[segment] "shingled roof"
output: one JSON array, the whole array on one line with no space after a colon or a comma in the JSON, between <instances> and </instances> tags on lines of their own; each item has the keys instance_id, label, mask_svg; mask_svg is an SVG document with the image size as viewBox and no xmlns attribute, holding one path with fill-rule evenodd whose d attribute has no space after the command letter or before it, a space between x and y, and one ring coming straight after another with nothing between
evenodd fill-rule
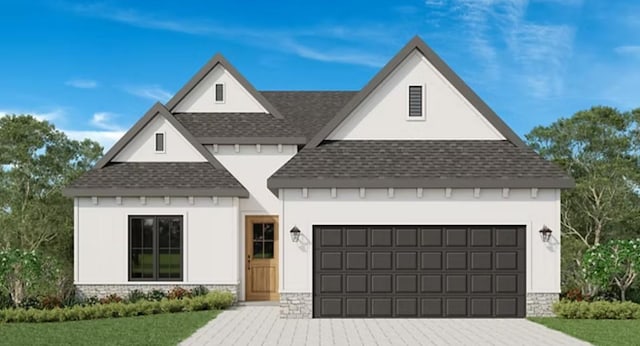
<instances>
[{"instance_id":1,"label":"shingled roof","mask_svg":"<svg viewBox=\"0 0 640 346\"><path fill-rule=\"evenodd\" d=\"M530 149L516 146L508 141L496 140L354 140L350 141L327 141L317 148L305 148L273 175L268 182L269 188L273 190L280 188L327 187L364 187L377 188L384 187L407 188L419 187L498 188L508 187L519 188L563 188L573 186L573 180L569 177L554 164L543 159Z\"/></svg>"},{"instance_id":2,"label":"shingled roof","mask_svg":"<svg viewBox=\"0 0 640 346\"><path fill-rule=\"evenodd\" d=\"M228 171L214 168L209 162L121 162L119 163L111 163L102 168L90 170L72 183L65 190L65 194L71 196L174 196L178 195L187 196L231 196L248 197L248 192Z\"/></svg>"}]
</instances>

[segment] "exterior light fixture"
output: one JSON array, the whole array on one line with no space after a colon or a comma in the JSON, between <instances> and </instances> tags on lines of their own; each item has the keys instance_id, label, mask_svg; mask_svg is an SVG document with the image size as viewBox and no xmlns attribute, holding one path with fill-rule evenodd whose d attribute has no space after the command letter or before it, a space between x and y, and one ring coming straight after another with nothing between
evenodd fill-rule
<instances>
[{"instance_id":1,"label":"exterior light fixture","mask_svg":"<svg viewBox=\"0 0 640 346\"><path fill-rule=\"evenodd\" d=\"M551 237L552 231L553 230L549 229L545 224L539 232L542 240L545 243L549 242L549 241Z\"/></svg>"},{"instance_id":2,"label":"exterior light fixture","mask_svg":"<svg viewBox=\"0 0 640 346\"><path fill-rule=\"evenodd\" d=\"M298 226L294 226L290 231L291 239L294 243L299 241L301 231L296 227Z\"/></svg>"}]
</instances>

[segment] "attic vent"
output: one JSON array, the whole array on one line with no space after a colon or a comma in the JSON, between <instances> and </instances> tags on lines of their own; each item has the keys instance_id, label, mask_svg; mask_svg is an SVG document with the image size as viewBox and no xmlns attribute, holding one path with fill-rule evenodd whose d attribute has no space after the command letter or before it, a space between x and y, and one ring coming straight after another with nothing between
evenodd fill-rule
<instances>
[{"instance_id":1,"label":"attic vent","mask_svg":"<svg viewBox=\"0 0 640 346\"><path fill-rule=\"evenodd\" d=\"M165 151L165 142L164 133L155 133L155 151L158 153L164 153Z\"/></svg>"},{"instance_id":2,"label":"attic vent","mask_svg":"<svg viewBox=\"0 0 640 346\"><path fill-rule=\"evenodd\" d=\"M216 83L218 84L215 84L215 102L218 103L224 103L224 84L220 83Z\"/></svg>"},{"instance_id":3,"label":"attic vent","mask_svg":"<svg viewBox=\"0 0 640 346\"><path fill-rule=\"evenodd\" d=\"M409 88L409 110L408 114L409 118L424 118L423 107L423 86L419 85L410 85Z\"/></svg>"}]
</instances>

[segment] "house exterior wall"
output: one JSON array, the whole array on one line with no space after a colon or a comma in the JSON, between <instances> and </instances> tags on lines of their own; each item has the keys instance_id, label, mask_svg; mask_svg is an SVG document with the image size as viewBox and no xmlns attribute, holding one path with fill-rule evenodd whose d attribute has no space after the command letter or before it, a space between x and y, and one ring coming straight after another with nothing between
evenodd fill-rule
<instances>
[{"instance_id":1,"label":"house exterior wall","mask_svg":"<svg viewBox=\"0 0 640 346\"><path fill-rule=\"evenodd\" d=\"M206 160L179 132L171 123L161 116L155 116L132 140L116 155L112 161L117 162L206 162ZM159 132L164 133L165 139L165 150L162 154L155 151L155 133Z\"/></svg>"},{"instance_id":2,"label":"house exterior wall","mask_svg":"<svg viewBox=\"0 0 640 346\"><path fill-rule=\"evenodd\" d=\"M227 113L243 112L250 113L267 113L267 110L225 69L219 64L201 80L176 106L172 112L209 113L216 113L220 112ZM215 102L214 91L216 83L223 83L225 88L224 102L220 103Z\"/></svg>"},{"instance_id":3,"label":"house exterior wall","mask_svg":"<svg viewBox=\"0 0 640 346\"><path fill-rule=\"evenodd\" d=\"M420 53L414 52L380 85L345 120L327 138L332 140L383 139L468 139L501 140L505 138L430 64ZM425 97L423 99L425 106L426 116L424 120L408 120L408 85L422 85Z\"/></svg>"},{"instance_id":4,"label":"house exterior wall","mask_svg":"<svg viewBox=\"0 0 640 346\"><path fill-rule=\"evenodd\" d=\"M278 145L260 145L260 149L255 145L239 145L236 152L236 145L219 145L215 146L205 146L215 157L250 193L249 198L239 199L239 209L240 217L238 233L239 233L240 244L245 244L245 215L278 215L282 221L281 209L282 206L278 198L267 187L267 179L293 157L297 152L297 145L282 145L280 151ZM239 251L238 263L240 280L244 283L245 275L245 247L241 245ZM245 288L243 283L239 290L239 300L245 300Z\"/></svg>"},{"instance_id":5,"label":"house exterior wall","mask_svg":"<svg viewBox=\"0 0 640 346\"><path fill-rule=\"evenodd\" d=\"M280 288L282 296L289 300L294 297L294 302L299 305L311 300L313 271L312 266L312 225L373 225L396 224L419 225L425 224L442 225L525 225L527 230L526 243L526 290L530 304L536 304L536 308L528 305L528 312L548 311L552 296L557 297L560 291L560 190L542 189L533 193L532 189L482 189L477 197L472 189L453 189L448 198L444 189L424 189L420 198L416 189L397 189L392 191L391 198L389 189L366 189L362 198L359 189L337 189L334 198L330 189L308 189L306 199L300 189L280 190L283 208L280 239L286 239L282 244ZM554 231L552 240L547 244L541 241L538 231L545 224ZM296 225L301 231L300 243L293 243L287 233ZM299 306L291 309L295 317L312 309ZM291 305L283 300L282 307Z\"/></svg>"},{"instance_id":6,"label":"house exterior wall","mask_svg":"<svg viewBox=\"0 0 640 346\"><path fill-rule=\"evenodd\" d=\"M93 198L75 198L75 255L74 281L81 292L123 293L123 287L142 288L202 285L230 290L237 294L239 282L237 261L230 261L231 258L238 258L238 198L221 198L195 197L192 205L187 197L171 197L168 204L165 198L157 198L147 197L143 204L140 198L121 198L121 204L113 197L99 197L95 205ZM183 280L163 282L129 282L128 277L128 215L183 215Z\"/></svg>"}]
</instances>

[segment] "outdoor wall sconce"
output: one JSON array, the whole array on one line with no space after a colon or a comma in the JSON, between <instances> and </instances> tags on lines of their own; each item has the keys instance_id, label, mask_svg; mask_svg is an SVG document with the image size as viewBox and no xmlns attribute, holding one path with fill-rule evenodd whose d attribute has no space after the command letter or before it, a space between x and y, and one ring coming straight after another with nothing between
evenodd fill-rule
<instances>
[{"instance_id":1,"label":"outdoor wall sconce","mask_svg":"<svg viewBox=\"0 0 640 346\"><path fill-rule=\"evenodd\" d=\"M294 243L299 241L301 231L296 227L298 226L294 226L290 231L291 239Z\"/></svg>"},{"instance_id":2,"label":"outdoor wall sconce","mask_svg":"<svg viewBox=\"0 0 640 346\"><path fill-rule=\"evenodd\" d=\"M552 232L551 228L550 230L545 224L539 232L542 240L545 243L549 242Z\"/></svg>"}]
</instances>

